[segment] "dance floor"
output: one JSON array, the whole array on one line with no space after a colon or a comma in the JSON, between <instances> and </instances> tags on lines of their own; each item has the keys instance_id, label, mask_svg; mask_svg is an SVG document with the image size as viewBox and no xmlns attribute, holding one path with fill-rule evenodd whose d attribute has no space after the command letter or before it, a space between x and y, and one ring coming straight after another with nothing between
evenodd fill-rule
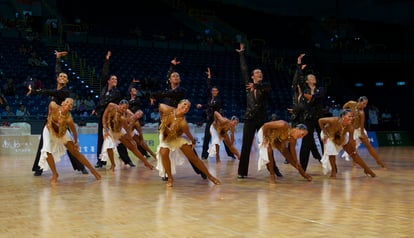
<instances>
[{"instance_id":1,"label":"dance floor","mask_svg":"<svg viewBox=\"0 0 414 238\"><path fill-rule=\"evenodd\" d=\"M388 168L381 169L363 148L358 151L378 176L374 178L366 176L361 168L352 166L352 162L338 159L338 175L335 180L323 174L321 165L312 157L307 172L313 176L313 181L307 182L292 166L283 163L283 158L277 157L277 164L284 177L278 178L276 184L270 184L268 171L257 171L257 161L250 160L249 178L237 179L238 161L227 157L223 151L221 164L216 162L214 157L204 162L212 173L221 180L222 185L216 185L196 175L188 162L178 168L173 187L169 188L156 171L151 171L135 160L137 167L129 167L118 162L114 174L104 168L98 169L103 179L97 182L91 174L86 175L73 171L67 157L57 164L59 179L57 185L50 184L51 171L46 171L39 178L32 175L31 168L35 156L0 156L0 185L1 195L0 238L39 237L43 238L88 237L97 238L160 237L164 238L189 237L218 237L222 238L263 237L414 237L414 147L381 147L377 150ZM97 158L87 158L94 165ZM152 158L151 163L157 164Z\"/></svg>"}]
</instances>

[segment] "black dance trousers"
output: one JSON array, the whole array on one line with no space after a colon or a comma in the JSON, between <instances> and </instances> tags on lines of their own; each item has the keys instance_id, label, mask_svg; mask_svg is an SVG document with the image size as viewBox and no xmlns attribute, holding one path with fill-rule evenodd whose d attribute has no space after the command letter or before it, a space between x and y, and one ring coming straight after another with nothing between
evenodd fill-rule
<instances>
[{"instance_id":1,"label":"black dance trousers","mask_svg":"<svg viewBox=\"0 0 414 238\"><path fill-rule=\"evenodd\" d=\"M309 161L310 152L314 158L320 160L322 156L321 155L317 147L314 136L314 132L317 132L318 136L318 138L320 138L320 130L318 131L319 126L316 125L316 121L312 120L305 120L304 123L307 127L308 131L308 134L302 138L302 142L300 148L299 159L300 157L300 163L304 171L306 171ZM319 139L319 144L323 145L322 141ZM322 148L322 152L323 154L323 150Z\"/></svg>"},{"instance_id":2,"label":"black dance trousers","mask_svg":"<svg viewBox=\"0 0 414 238\"><path fill-rule=\"evenodd\" d=\"M120 159L126 164L132 163L132 161L130 157L129 158L128 150L124 144L120 143L117 145L117 149Z\"/></svg>"},{"instance_id":3,"label":"black dance trousers","mask_svg":"<svg viewBox=\"0 0 414 238\"><path fill-rule=\"evenodd\" d=\"M255 135L256 132L263 126L264 122L262 121L248 120L244 120L243 132L242 145L239 164L238 169L238 175L244 176L248 176L248 172L250 155L252 145Z\"/></svg>"},{"instance_id":4,"label":"black dance trousers","mask_svg":"<svg viewBox=\"0 0 414 238\"><path fill-rule=\"evenodd\" d=\"M103 141L103 129L102 118L100 115L98 118L98 130L97 147L97 160L99 164L101 160L99 157L102 149Z\"/></svg>"}]
</instances>

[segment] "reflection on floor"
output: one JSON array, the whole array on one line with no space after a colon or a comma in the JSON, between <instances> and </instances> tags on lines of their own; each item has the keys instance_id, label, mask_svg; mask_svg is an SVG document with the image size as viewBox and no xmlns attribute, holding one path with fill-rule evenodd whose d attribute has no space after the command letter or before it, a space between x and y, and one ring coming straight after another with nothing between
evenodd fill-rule
<instances>
[{"instance_id":1,"label":"reflection on floor","mask_svg":"<svg viewBox=\"0 0 414 238\"><path fill-rule=\"evenodd\" d=\"M338 158L338 177L334 180L323 174L320 164L311 157L308 171L313 177L313 181L309 182L299 175L293 167L283 163L284 159L277 157L277 164L284 176L277 179L277 184L269 184L268 171L257 171L257 161L250 161L249 177L241 180L237 178L238 161L227 157L222 152L222 162L218 165L213 157L203 162L208 166L209 170L221 180L222 184L217 186L195 174L188 162L178 168L173 187L167 188L165 182L161 180L156 171L150 171L140 162L134 161L138 166L133 168L118 163L114 174L101 168L102 181L96 181L91 174L86 175L73 171L66 158L56 165L60 175L58 184L52 185L48 182L52 174L48 170L39 177L34 177L31 171L34 156L8 157L0 156L0 174L1 206L0 231L1 237L112 237L246 237L409 237L413 235L414 211L414 198L413 147L380 147L379 154L389 168L385 170L380 168L364 149L360 150L361 155L379 177L373 178L365 176L361 168L353 168L351 163ZM90 163L95 164L95 158L89 157Z\"/></svg>"}]
</instances>

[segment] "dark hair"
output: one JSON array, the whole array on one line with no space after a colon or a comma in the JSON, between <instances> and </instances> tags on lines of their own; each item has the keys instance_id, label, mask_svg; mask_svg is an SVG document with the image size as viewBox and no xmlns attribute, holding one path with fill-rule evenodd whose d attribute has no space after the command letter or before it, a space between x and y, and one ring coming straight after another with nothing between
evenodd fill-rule
<instances>
[{"instance_id":1,"label":"dark hair","mask_svg":"<svg viewBox=\"0 0 414 238\"><path fill-rule=\"evenodd\" d=\"M252 71L251 69L251 73L250 73L252 77L254 75L254 71L259 70L263 72L261 68L256 67L256 69L255 67Z\"/></svg>"},{"instance_id":2,"label":"dark hair","mask_svg":"<svg viewBox=\"0 0 414 238\"><path fill-rule=\"evenodd\" d=\"M294 127L299 129L302 130L308 130L307 126L305 124L299 123L301 124L298 124Z\"/></svg>"}]
</instances>

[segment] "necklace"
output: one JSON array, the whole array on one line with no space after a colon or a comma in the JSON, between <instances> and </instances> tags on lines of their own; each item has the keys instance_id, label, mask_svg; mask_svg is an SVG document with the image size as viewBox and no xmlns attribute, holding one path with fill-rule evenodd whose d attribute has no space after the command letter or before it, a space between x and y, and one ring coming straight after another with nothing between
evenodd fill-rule
<instances>
[{"instance_id":1,"label":"necklace","mask_svg":"<svg viewBox=\"0 0 414 238\"><path fill-rule=\"evenodd\" d=\"M174 117L174 121L176 121L177 117L176 119L176 109L174 109L173 112Z\"/></svg>"}]
</instances>

